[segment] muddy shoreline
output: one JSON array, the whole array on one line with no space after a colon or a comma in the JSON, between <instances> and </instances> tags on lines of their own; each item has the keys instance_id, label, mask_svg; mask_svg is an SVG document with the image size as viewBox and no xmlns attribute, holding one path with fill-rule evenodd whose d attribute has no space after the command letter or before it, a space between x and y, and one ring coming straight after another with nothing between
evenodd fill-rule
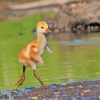
<instances>
[{"instance_id":1,"label":"muddy shoreline","mask_svg":"<svg viewBox=\"0 0 100 100\"><path fill-rule=\"evenodd\" d=\"M12 92L12 90L0 90L0 100L7 100L5 99L10 100L99 100L100 98L100 80L95 80L97 81L86 81L72 82L60 84L53 84L47 87L48 88L37 87L33 87L21 89L16 92Z\"/></svg>"}]
</instances>

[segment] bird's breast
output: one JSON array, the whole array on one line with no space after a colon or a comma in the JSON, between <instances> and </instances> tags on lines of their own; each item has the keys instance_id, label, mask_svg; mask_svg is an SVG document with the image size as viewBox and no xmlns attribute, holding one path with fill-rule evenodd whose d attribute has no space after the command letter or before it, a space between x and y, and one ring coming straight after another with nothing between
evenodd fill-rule
<instances>
[{"instance_id":1,"label":"bird's breast","mask_svg":"<svg viewBox=\"0 0 100 100\"><path fill-rule=\"evenodd\" d=\"M46 44L46 39L45 39L41 42L40 49L40 54L41 56L44 51Z\"/></svg>"}]
</instances>

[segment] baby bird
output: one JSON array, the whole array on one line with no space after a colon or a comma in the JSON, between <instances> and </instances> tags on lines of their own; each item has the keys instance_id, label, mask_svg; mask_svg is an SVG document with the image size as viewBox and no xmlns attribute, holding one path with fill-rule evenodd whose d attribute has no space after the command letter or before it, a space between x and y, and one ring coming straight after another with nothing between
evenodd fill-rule
<instances>
[{"instance_id":1,"label":"baby bird","mask_svg":"<svg viewBox=\"0 0 100 100\"><path fill-rule=\"evenodd\" d=\"M22 75L20 79L16 84L15 90L17 90L19 86L23 84L25 80L25 71L28 65L29 66L30 66L34 73L34 75L38 81L39 81L42 86L45 86L45 84L44 84L36 70L37 64L43 64L43 62L42 57L41 57L45 49L47 49L48 52L52 53L52 51L47 44L46 38L44 34L45 33L51 32L49 28L48 29L48 24L44 21L40 21L37 25L37 30L36 28L37 36L37 40L35 40L30 43L24 48L22 49L18 56L19 63L20 62L23 66L23 71Z\"/></svg>"}]
</instances>

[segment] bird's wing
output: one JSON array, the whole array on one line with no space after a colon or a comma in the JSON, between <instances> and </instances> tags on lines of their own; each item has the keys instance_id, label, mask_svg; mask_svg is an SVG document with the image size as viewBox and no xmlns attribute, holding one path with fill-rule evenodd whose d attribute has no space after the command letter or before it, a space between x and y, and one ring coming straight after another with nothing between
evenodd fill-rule
<instances>
[{"instance_id":1,"label":"bird's wing","mask_svg":"<svg viewBox=\"0 0 100 100\"><path fill-rule=\"evenodd\" d=\"M39 57L38 54L38 42L37 41L33 41L31 44L30 49L29 56L30 54L30 59L36 62L38 62Z\"/></svg>"}]
</instances>

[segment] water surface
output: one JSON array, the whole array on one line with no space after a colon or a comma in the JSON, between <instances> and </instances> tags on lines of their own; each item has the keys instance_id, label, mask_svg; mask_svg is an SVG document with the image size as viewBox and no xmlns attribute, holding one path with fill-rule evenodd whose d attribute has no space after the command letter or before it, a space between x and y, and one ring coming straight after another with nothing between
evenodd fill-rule
<instances>
[{"instance_id":1,"label":"water surface","mask_svg":"<svg viewBox=\"0 0 100 100\"><path fill-rule=\"evenodd\" d=\"M86 39L80 39L68 41L55 41L53 40L49 41L49 43L53 50L53 54L49 54L46 50L45 53L43 54L44 64L45 65L39 65L37 68L43 81L46 83L44 84L51 84L69 82L83 80L99 80L100 78L100 37L97 36ZM17 60L17 56L18 50L20 50L20 46L24 45L23 44L22 42L8 42L10 45L9 49L8 47L7 49L7 42L1 44L0 44L2 48L0 49L1 53L0 58L0 89L13 89L16 82L20 77L22 72L22 66ZM31 68L27 68L26 75L26 80L22 87L38 86L40 85L39 82L35 79L33 74ZM15 49L15 48L19 48L19 49Z\"/></svg>"}]
</instances>

